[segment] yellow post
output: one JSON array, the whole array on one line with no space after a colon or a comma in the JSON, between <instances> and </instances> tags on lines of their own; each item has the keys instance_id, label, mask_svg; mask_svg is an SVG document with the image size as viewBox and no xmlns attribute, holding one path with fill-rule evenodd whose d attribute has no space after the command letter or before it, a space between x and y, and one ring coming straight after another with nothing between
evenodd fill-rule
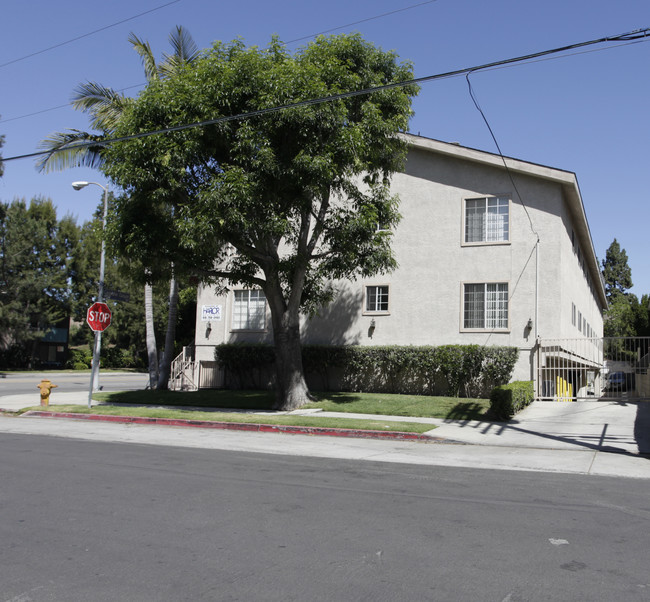
<instances>
[{"instance_id":1,"label":"yellow post","mask_svg":"<svg viewBox=\"0 0 650 602\"><path fill-rule=\"evenodd\" d=\"M48 407L51 389L59 387L52 383L47 379L42 379L41 383L36 386L40 389L40 395L41 401L40 405L44 407Z\"/></svg>"}]
</instances>

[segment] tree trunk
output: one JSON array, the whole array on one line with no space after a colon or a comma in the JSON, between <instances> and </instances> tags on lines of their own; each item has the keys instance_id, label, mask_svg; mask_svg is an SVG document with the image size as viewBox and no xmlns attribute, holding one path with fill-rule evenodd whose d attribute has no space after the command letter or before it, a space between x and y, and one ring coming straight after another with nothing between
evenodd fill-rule
<instances>
[{"instance_id":1,"label":"tree trunk","mask_svg":"<svg viewBox=\"0 0 650 602\"><path fill-rule=\"evenodd\" d=\"M174 358L174 346L178 307L178 282L173 274L170 283L168 321L163 358L160 366L158 384L158 389L167 389L171 370L171 364Z\"/></svg>"},{"instance_id":2,"label":"tree trunk","mask_svg":"<svg viewBox=\"0 0 650 602\"><path fill-rule=\"evenodd\" d=\"M153 298L152 284L145 284L144 291L145 315L146 344L148 360L149 378L149 385L150 389L156 389L158 382L158 369L157 348L154 325Z\"/></svg>"},{"instance_id":3,"label":"tree trunk","mask_svg":"<svg viewBox=\"0 0 650 602\"><path fill-rule=\"evenodd\" d=\"M274 328L274 340L275 346L277 387L275 409L286 411L297 409L312 399L309 392L304 376L302 360L299 323L298 318L292 319L285 313L280 325Z\"/></svg>"}]
</instances>

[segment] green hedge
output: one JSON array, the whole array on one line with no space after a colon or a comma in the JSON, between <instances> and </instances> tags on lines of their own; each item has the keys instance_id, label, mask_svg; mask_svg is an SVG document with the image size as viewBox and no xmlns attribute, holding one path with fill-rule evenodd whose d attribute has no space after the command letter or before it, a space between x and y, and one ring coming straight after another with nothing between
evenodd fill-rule
<instances>
[{"instance_id":1,"label":"green hedge","mask_svg":"<svg viewBox=\"0 0 650 602\"><path fill-rule=\"evenodd\" d=\"M307 345L302 348L304 372L315 388L356 391L473 397L487 396L494 386L509 382L519 354L518 349L511 347L484 347L477 345L411 346L321 346ZM226 371L230 387L264 387L273 381L273 364L275 359L273 347L266 345L236 344L224 344L217 347L214 357Z\"/></svg>"},{"instance_id":2,"label":"green hedge","mask_svg":"<svg viewBox=\"0 0 650 602\"><path fill-rule=\"evenodd\" d=\"M92 353L90 349L86 348L68 348L68 358L65 367L69 369L82 370L90 368L92 363Z\"/></svg>"},{"instance_id":3,"label":"green hedge","mask_svg":"<svg viewBox=\"0 0 650 602\"><path fill-rule=\"evenodd\" d=\"M532 381L516 381L511 383L495 387L490 394L490 412L494 418L501 420L508 420L531 403L534 398L534 389Z\"/></svg>"},{"instance_id":4,"label":"green hedge","mask_svg":"<svg viewBox=\"0 0 650 602\"><path fill-rule=\"evenodd\" d=\"M122 349L115 347L105 347L101 349L100 362L102 368L112 368L116 369L123 368L135 368L140 367L137 359L132 351L128 349ZM92 351L88 348L69 348L68 359L65 367L69 369L80 370L91 368L92 364Z\"/></svg>"}]
</instances>

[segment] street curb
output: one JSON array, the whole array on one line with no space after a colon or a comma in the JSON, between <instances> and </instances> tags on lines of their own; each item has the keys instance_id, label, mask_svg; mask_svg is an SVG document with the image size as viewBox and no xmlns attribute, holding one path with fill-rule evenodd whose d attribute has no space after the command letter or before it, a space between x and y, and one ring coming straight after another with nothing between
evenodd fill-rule
<instances>
[{"instance_id":1,"label":"street curb","mask_svg":"<svg viewBox=\"0 0 650 602\"><path fill-rule=\"evenodd\" d=\"M144 424L168 426L179 426L255 432L296 434L358 438L386 439L397 440L411 440L442 443L450 441L444 439L423 434L394 431L387 432L370 430L280 425L272 425L260 423L240 423L147 417L116 416L108 415L69 413L40 411L26 411L21 417L64 418L113 422L131 424Z\"/></svg>"}]
</instances>

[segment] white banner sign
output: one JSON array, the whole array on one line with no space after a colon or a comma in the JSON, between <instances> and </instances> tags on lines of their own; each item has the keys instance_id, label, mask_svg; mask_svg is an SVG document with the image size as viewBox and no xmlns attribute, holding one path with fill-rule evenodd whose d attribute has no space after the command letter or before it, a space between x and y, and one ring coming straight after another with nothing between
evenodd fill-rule
<instances>
[{"instance_id":1,"label":"white banner sign","mask_svg":"<svg viewBox=\"0 0 650 602\"><path fill-rule=\"evenodd\" d=\"M222 321L222 305L203 305L202 308L201 316L202 321Z\"/></svg>"}]
</instances>

